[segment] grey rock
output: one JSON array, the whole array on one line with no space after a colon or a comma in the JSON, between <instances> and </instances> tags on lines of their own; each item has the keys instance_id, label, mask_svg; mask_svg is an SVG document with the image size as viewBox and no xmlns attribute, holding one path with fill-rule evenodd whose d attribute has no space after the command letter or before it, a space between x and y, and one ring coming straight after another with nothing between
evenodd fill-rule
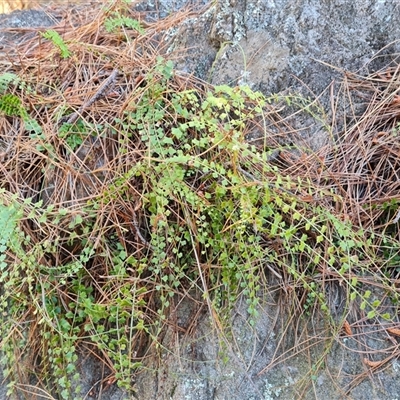
<instances>
[{"instance_id":1,"label":"grey rock","mask_svg":"<svg viewBox=\"0 0 400 400\"><path fill-rule=\"evenodd\" d=\"M370 379L368 370L363 362L362 349L359 338L364 336L347 337L332 331L324 316L315 314L312 319L296 321L296 315L292 320L279 306L276 299L266 293L258 309L259 315L253 326L247 313L247 305L244 299L239 300L229 319L233 325L222 336L205 309L190 332L182 335L185 324L168 328L160 347L163 349L146 371L138 376L136 386L140 400L264 400L281 399L285 400L302 399L337 400L347 398L360 400L366 398L392 400L398 397L400 371L399 362L394 358L388 363L387 368ZM384 351L385 343L385 333L367 324L361 332L369 339L368 348ZM194 315L199 315L193 305L184 301L174 312L180 315L185 314L190 321Z\"/></svg>"},{"instance_id":2,"label":"grey rock","mask_svg":"<svg viewBox=\"0 0 400 400\"><path fill-rule=\"evenodd\" d=\"M0 51L8 45L19 41L22 37L29 38L26 34L25 28L29 31L29 28L48 27L53 26L57 24L57 19L46 12L32 9L33 10L17 10L9 14L0 14ZM36 33L32 33L33 36Z\"/></svg>"},{"instance_id":3,"label":"grey rock","mask_svg":"<svg viewBox=\"0 0 400 400\"><path fill-rule=\"evenodd\" d=\"M242 3L228 7L224 0L218 3L213 25L218 26L229 17L230 23L225 25L225 31L213 37L222 43L227 40L232 40L232 46L226 48L226 59L222 57L215 72L213 82L225 82L240 78L239 66L250 76L249 80L254 74L253 85L267 93L275 93L289 88L300 89L307 85L312 92L319 95L333 79L340 77L340 71L354 71L363 69L386 46L383 54L397 53L400 28L395 22L400 15L399 5L394 2L363 0L350 2L338 0L325 1L307 0L292 1L288 0L267 0ZM379 68L387 59L378 61L373 65ZM218 28L213 31L222 31Z\"/></svg>"}]
</instances>

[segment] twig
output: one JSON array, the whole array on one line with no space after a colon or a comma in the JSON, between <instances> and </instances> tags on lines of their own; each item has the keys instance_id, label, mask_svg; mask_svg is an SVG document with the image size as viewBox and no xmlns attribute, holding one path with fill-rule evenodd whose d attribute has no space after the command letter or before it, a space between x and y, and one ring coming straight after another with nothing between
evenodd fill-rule
<instances>
[{"instance_id":1,"label":"twig","mask_svg":"<svg viewBox=\"0 0 400 400\"><path fill-rule=\"evenodd\" d=\"M81 105L81 107L75 112L71 114L68 118L66 122L68 124L74 124L79 117L84 111L99 99L105 95L106 93L115 83L116 78L119 72L117 69L114 69L110 75L100 86L96 92L88 101Z\"/></svg>"},{"instance_id":2,"label":"twig","mask_svg":"<svg viewBox=\"0 0 400 400\"><path fill-rule=\"evenodd\" d=\"M153 246L146 240L140 231L138 222L135 214L133 214L132 217L132 224L139 239L143 245L149 249L153 250Z\"/></svg>"}]
</instances>

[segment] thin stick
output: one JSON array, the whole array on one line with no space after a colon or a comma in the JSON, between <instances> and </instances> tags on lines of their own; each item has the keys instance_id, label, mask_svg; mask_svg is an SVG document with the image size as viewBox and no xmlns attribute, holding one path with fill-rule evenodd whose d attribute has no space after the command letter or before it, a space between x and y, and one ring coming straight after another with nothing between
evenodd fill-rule
<instances>
[{"instance_id":1,"label":"thin stick","mask_svg":"<svg viewBox=\"0 0 400 400\"><path fill-rule=\"evenodd\" d=\"M94 103L106 94L106 93L115 83L116 78L119 72L118 69L114 69L110 75L100 86L96 92L88 101L81 105L81 107L75 112L71 114L68 118L66 122L68 124L74 124L81 114Z\"/></svg>"}]
</instances>

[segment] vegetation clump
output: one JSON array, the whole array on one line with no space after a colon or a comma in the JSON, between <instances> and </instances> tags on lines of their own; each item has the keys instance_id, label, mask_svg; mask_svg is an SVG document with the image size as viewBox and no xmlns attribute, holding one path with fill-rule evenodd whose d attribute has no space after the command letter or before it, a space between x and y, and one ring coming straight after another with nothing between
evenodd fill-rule
<instances>
[{"instance_id":1,"label":"vegetation clump","mask_svg":"<svg viewBox=\"0 0 400 400\"><path fill-rule=\"evenodd\" d=\"M350 308L355 306L367 318L392 327L398 312L397 278L399 253L398 224L398 122L393 107L397 100L392 77L387 78L385 98L380 87L371 85L371 106L353 127L316 152L311 150L299 135L291 133L280 111L292 103L296 96L267 96L244 87L212 86L174 71L172 57L166 55L163 32L184 17L180 13L157 23L145 23L123 3L117 3L81 21L79 28L56 28L34 39L28 37L33 51L20 54L0 77L0 144L2 161L0 187L0 338L10 390L28 390L32 373L42 385L41 389L65 398L79 398L77 359L84 347L106 361L111 379L128 390L134 390L134 376L157 345L167 320L170 305L189 295L205 302L217 328L222 330L229 325L229 312L239 297L244 296L251 320L255 322L261 294L269 289L272 281L295 299L297 313L323 312L336 333L345 326ZM334 313L328 283L337 282L343 290L345 307L338 317ZM325 114L310 100L302 99L296 107L320 120ZM247 138L254 129L262 133L254 144ZM377 298L370 287L383 289L385 298ZM333 136L328 126L326 134Z\"/></svg>"}]
</instances>

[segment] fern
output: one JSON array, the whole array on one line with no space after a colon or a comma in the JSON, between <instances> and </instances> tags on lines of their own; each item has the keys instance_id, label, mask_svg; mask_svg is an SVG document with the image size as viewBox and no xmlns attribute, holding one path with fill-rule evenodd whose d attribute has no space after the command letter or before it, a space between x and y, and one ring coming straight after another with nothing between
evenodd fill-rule
<instances>
[{"instance_id":1,"label":"fern","mask_svg":"<svg viewBox=\"0 0 400 400\"><path fill-rule=\"evenodd\" d=\"M141 34L145 34L145 30L140 24L140 22L134 19L117 14L112 18L108 18L105 22L105 27L108 33L109 32L113 32L118 28L126 27L135 30Z\"/></svg>"},{"instance_id":2,"label":"fern","mask_svg":"<svg viewBox=\"0 0 400 400\"><path fill-rule=\"evenodd\" d=\"M0 97L0 111L4 113L7 116L13 117L17 116L21 116L21 112L22 108L21 101L18 96L11 94L6 94Z\"/></svg>"},{"instance_id":3,"label":"fern","mask_svg":"<svg viewBox=\"0 0 400 400\"><path fill-rule=\"evenodd\" d=\"M0 196L0 253L3 253L6 249L9 242L16 227L17 219L17 211L16 204L4 204L3 200ZM0 191L3 195L4 190Z\"/></svg>"},{"instance_id":4,"label":"fern","mask_svg":"<svg viewBox=\"0 0 400 400\"><path fill-rule=\"evenodd\" d=\"M18 76L13 73L8 73L8 72L0 75L0 94L2 94L6 92L6 91L12 83L16 84L20 81Z\"/></svg>"},{"instance_id":5,"label":"fern","mask_svg":"<svg viewBox=\"0 0 400 400\"><path fill-rule=\"evenodd\" d=\"M0 97L0 112L4 113L7 117L21 117L25 124L25 129L30 132L37 136L42 134L42 129L36 120L30 117L27 111L23 106L19 97L13 94L6 94Z\"/></svg>"},{"instance_id":6,"label":"fern","mask_svg":"<svg viewBox=\"0 0 400 400\"><path fill-rule=\"evenodd\" d=\"M46 39L50 40L60 51L61 57L64 59L70 57L71 54L66 44L62 38L56 31L52 30L48 30L41 35Z\"/></svg>"}]
</instances>

